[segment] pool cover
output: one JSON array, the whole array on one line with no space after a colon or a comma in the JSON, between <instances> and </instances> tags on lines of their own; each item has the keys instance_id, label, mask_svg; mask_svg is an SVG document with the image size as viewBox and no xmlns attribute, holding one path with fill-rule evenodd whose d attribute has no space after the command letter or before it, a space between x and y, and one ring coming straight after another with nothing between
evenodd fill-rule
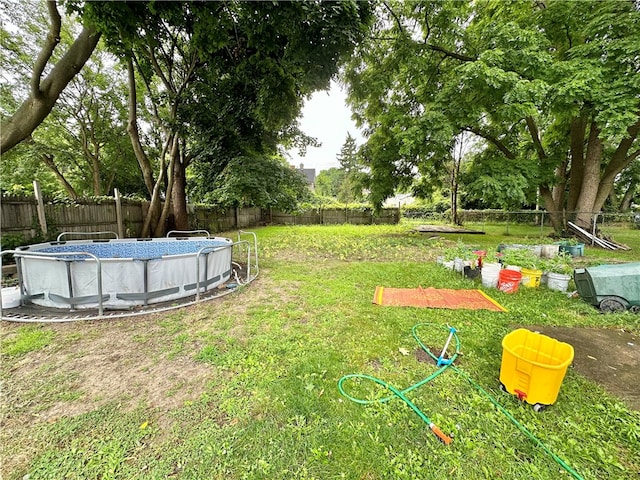
<instances>
[{"instance_id":1,"label":"pool cover","mask_svg":"<svg viewBox=\"0 0 640 480\"><path fill-rule=\"evenodd\" d=\"M402 288L389 288L377 285L372 303L387 306L410 306L428 308L436 308L457 309L478 310L482 309L486 310L506 312L507 310L486 294L479 290L469 290L437 289L432 287L424 288L420 287L412 289Z\"/></svg>"}]
</instances>

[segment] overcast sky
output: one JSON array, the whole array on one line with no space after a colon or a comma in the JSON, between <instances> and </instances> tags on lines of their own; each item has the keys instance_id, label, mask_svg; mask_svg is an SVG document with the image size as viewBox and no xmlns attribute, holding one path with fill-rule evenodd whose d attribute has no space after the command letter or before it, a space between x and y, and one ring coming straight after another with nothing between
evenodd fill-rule
<instances>
[{"instance_id":1,"label":"overcast sky","mask_svg":"<svg viewBox=\"0 0 640 480\"><path fill-rule=\"evenodd\" d=\"M351 118L351 112L346 103L346 95L337 83L333 82L329 91L317 92L307 101L302 112L303 116L300 121L300 128L305 134L317 138L323 145L319 148L308 147L305 157L299 156L296 149L289 151L291 165L299 166L302 162L305 168L315 168L317 175L320 171L339 166L337 157L346 139L348 131L355 138L358 146L365 142L362 136Z\"/></svg>"}]
</instances>

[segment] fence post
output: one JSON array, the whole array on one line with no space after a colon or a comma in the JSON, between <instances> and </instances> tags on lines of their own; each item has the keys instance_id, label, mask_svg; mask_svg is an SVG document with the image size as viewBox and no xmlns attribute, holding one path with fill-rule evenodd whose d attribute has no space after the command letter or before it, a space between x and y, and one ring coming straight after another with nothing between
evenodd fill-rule
<instances>
[{"instance_id":1,"label":"fence post","mask_svg":"<svg viewBox=\"0 0 640 480\"><path fill-rule=\"evenodd\" d=\"M34 189L34 193L37 201L37 212L40 225L44 238L46 239L48 231L47 226L43 199L39 183L35 179L33 182Z\"/></svg>"},{"instance_id":2,"label":"fence post","mask_svg":"<svg viewBox=\"0 0 640 480\"><path fill-rule=\"evenodd\" d=\"M118 237L120 238L124 238L124 233L122 213L121 199L118 188L114 188L114 194L116 206L117 227Z\"/></svg>"}]
</instances>

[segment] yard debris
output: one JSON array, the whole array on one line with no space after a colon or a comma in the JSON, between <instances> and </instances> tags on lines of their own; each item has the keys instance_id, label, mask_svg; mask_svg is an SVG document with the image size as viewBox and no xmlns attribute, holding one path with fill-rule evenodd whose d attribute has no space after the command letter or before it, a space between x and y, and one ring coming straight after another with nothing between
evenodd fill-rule
<instances>
[{"instance_id":1,"label":"yard debris","mask_svg":"<svg viewBox=\"0 0 640 480\"><path fill-rule=\"evenodd\" d=\"M582 228L571 222L567 222L568 227L571 232L579 238L589 244L598 246L605 249L612 250L630 250L630 248L626 245L618 243L610 239L606 239L603 237L599 237L590 233Z\"/></svg>"}]
</instances>

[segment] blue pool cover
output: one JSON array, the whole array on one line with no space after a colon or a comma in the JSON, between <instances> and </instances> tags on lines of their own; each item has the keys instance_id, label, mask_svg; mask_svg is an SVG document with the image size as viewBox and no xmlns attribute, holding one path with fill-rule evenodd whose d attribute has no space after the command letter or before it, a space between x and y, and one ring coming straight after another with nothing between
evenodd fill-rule
<instances>
[{"instance_id":1,"label":"blue pool cover","mask_svg":"<svg viewBox=\"0 0 640 480\"><path fill-rule=\"evenodd\" d=\"M57 253L88 252L101 259L120 258L143 260L158 258L170 255L195 254L204 247L216 247L229 246L230 243L218 240L202 240L190 241L179 240L175 241L144 241L122 242L92 242L47 246L36 251L40 253ZM213 251L209 248L205 253Z\"/></svg>"}]
</instances>

